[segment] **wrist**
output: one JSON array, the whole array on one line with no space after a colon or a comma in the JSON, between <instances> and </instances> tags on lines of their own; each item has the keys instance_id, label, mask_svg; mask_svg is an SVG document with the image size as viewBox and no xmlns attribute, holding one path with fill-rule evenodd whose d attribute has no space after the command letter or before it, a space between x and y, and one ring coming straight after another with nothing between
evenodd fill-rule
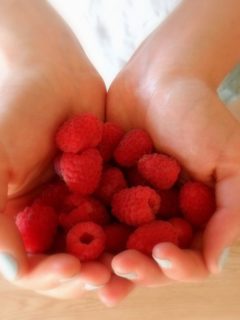
<instances>
[{"instance_id":1,"label":"wrist","mask_svg":"<svg viewBox=\"0 0 240 320\"><path fill-rule=\"evenodd\" d=\"M53 57L56 53L56 47L59 47L59 50L63 50L69 43L73 43L78 50L79 46L70 29L63 21L62 19L48 3L46 0L36 0L32 1L26 0L0 0L0 53L10 65L13 64L22 66L33 64L41 65L50 63L50 57Z\"/></svg>"},{"instance_id":2,"label":"wrist","mask_svg":"<svg viewBox=\"0 0 240 320\"><path fill-rule=\"evenodd\" d=\"M209 83L216 88L225 76L240 60L240 45L238 40L240 36L240 2L236 0L231 0L227 2L224 0L213 0L209 1L205 0L199 0L193 1L189 0L185 0L150 37L152 44L152 51L149 56L155 55L154 60L159 60L162 69L170 70L174 73L182 73L188 76L200 78Z\"/></svg>"},{"instance_id":3,"label":"wrist","mask_svg":"<svg viewBox=\"0 0 240 320\"><path fill-rule=\"evenodd\" d=\"M20 59L23 55L27 54L28 48L35 45L39 39L38 39L36 31L36 26L40 18L45 18L43 9L46 5L45 1L36 0L32 1L22 0L0 0L0 48L2 56L9 62ZM36 37L33 36L35 32Z\"/></svg>"}]
</instances>

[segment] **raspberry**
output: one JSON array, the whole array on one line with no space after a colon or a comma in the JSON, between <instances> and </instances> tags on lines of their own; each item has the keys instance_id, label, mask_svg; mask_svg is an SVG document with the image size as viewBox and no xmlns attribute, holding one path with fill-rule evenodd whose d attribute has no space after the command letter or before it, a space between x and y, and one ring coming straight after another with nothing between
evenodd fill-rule
<instances>
[{"instance_id":1,"label":"raspberry","mask_svg":"<svg viewBox=\"0 0 240 320\"><path fill-rule=\"evenodd\" d=\"M103 130L102 139L99 145L98 144L98 148L102 157L104 161L108 161L112 158L114 150L120 141L124 134L124 130L121 127L114 123L110 122L107 122L103 124Z\"/></svg>"},{"instance_id":2,"label":"raspberry","mask_svg":"<svg viewBox=\"0 0 240 320\"><path fill-rule=\"evenodd\" d=\"M96 189L96 194L105 204L110 205L111 203L112 198L114 194L127 187L127 184L123 174L120 169L119 169L115 167L109 167L103 172L97 191Z\"/></svg>"},{"instance_id":3,"label":"raspberry","mask_svg":"<svg viewBox=\"0 0 240 320\"><path fill-rule=\"evenodd\" d=\"M130 236L127 243L127 249L135 249L147 255L152 255L153 247L159 243L166 242L171 242L178 246L178 238L177 233L175 229L169 222L158 220L142 226L138 227Z\"/></svg>"},{"instance_id":4,"label":"raspberry","mask_svg":"<svg viewBox=\"0 0 240 320\"><path fill-rule=\"evenodd\" d=\"M28 253L43 253L47 252L50 248L53 242L56 231L58 219L56 214L53 208L45 206L39 204L35 204L30 207L26 207L25 209L17 214L16 220L16 224L21 234L24 244L25 248Z\"/></svg>"},{"instance_id":5,"label":"raspberry","mask_svg":"<svg viewBox=\"0 0 240 320\"><path fill-rule=\"evenodd\" d=\"M74 255L82 261L87 261L97 259L103 252L105 248L106 240L106 236L101 226L98 225L92 222L84 222L76 225L69 231L66 238L66 242L67 252Z\"/></svg>"},{"instance_id":6,"label":"raspberry","mask_svg":"<svg viewBox=\"0 0 240 320\"><path fill-rule=\"evenodd\" d=\"M64 232L59 230L58 230L56 235L55 236L52 247L51 248L51 253L62 253L66 252L66 236Z\"/></svg>"},{"instance_id":7,"label":"raspberry","mask_svg":"<svg viewBox=\"0 0 240 320\"><path fill-rule=\"evenodd\" d=\"M216 207L214 190L199 182L191 182L187 172L182 170L177 160L165 154L160 154L155 150L151 139L147 132L141 129L133 129L126 133L116 124L111 122L103 123L95 116L87 113L72 118L64 123L56 133L56 143L59 149L54 161L54 168L59 180L46 184L31 206L18 213L16 219L16 224L22 236L26 251L30 253L50 254L54 253L67 252L77 257L82 261L89 261L97 259L103 253L117 254L127 249L135 249L151 256L154 245L163 242L171 242L183 249L193 247L196 236L193 232L200 231L214 212Z\"/></svg>"},{"instance_id":8,"label":"raspberry","mask_svg":"<svg viewBox=\"0 0 240 320\"><path fill-rule=\"evenodd\" d=\"M82 202L83 196L82 196L78 193L72 192L74 193L71 193L65 197L64 202L65 207L69 209L65 210L65 212L67 212L71 211L75 208L79 206Z\"/></svg>"},{"instance_id":9,"label":"raspberry","mask_svg":"<svg viewBox=\"0 0 240 320\"><path fill-rule=\"evenodd\" d=\"M146 180L142 177L138 170L136 166L129 168L126 171L127 180L129 184L129 186L134 186L143 185L141 186L147 185L147 184Z\"/></svg>"},{"instance_id":10,"label":"raspberry","mask_svg":"<svg viewBox=\"0 0 240 320\"><path fill-rule=\"evenodd\" d=\"M119 221L120 221L129 225L138 226L149 222L155 219L155 216L160 206L160 197L155 190L148 187L142 186L137 186L139 187L126 188L117 193L113 196L112 205L112 211L113 215L117 217Z\"/></svg>"},{"instance_id":11,"label":"raspberry","mask_svg":"<svg viewBox=\"0 0 240 320\"><path fill-rule=\"evenodd\" d=\"M63 124L58 131L56 135L56 141L58 148L64 152L71 153L77 153L85 149L96 147L100 142L102 138L103 124L96 116L87 113L80 115L76 116L65 122Z\"/></svg>"},{"instance_id":12,"label":"raspberry","mask_svg":"<svg viewBox=\"0 0 240 320\"><path fill-rule=\"evenodd\" d=\"M83 197L81 194L74 192L65 197L64 202L65 210L63 210L64 213L68 213L74 209L78 207L83 203L83 198L84 200L88 199L92 199L91 196L89 196Z\"/></svg>"},{"instance_id":13,"label":"raspberry","mask_svg":"<svg viewBox=\"0 0 240 320\"><path fill-rule=\"evenodd\" d=\"M35 199L34 203L38 203L44 205L53 207L57 211L61 209L63 205L64 199L67 195L69 192L67 186L62 182L59 182L55 183L47 184L36 199Z\"/></svg>"},{"instance_id":14,"label":"raspberry","mask_svg":"<svg viewBox=\"0 0 240 320\"><path fill-rule=\"evenodd\" d=\"M170 218L176 216L178 216L180 212L179 204L178 202L179 194L177 190L175 189L171 189L167 190L159 190L158 192L161 198L161 205L157 215L163 218Z\"/></svg>"},{"instance_id":15,"label":"raspberry","mask_svg":"<svg viewBox=\"0 0 240 320\"><path fill-rule=\"evenodd\" d=\"M133 129L129 131L129 132L125 134L116 148L114 153L114 157L117 163L121 166L126 167L130 167L136 164L137 161L145 154L151 153L153 148L152 140L151 139L149 135L144 130L140 129Z\"/></svg>"},{"instance_id":16,"label":"raspberry","mask_svg":"<svg viewBox=\"0 0 240 320\"><path fill-rule=\"evenodd\" d=\"M56 174L60 177L62 177L62 173L60 169L60 164L61 156L60 154L56 156L54 160L54 169Z\"/></svg>"},{"instance_id":17,"label":"raspberry","mask_svg":"<svg viewBox=\"0 0 240 320\"><path fill-rule=\"evenodd\" d=\"M180 174L178 178L178 182L177 183L179 187L180 185L180 187L187 182L191 180L191 178L189 174L186 170L182 169Z\"/></svg>"},{"instance_id":18,"label":"raspberry","mask_svg":"<svg viewBox=\"0 0 240 320\"><path fill-rule=\"evenodd\" d=\"M210 218L215 211L216 207L215 199L214 190L206 185L200 182L187 182L181 187L179 196L180 202L180 208L184 216L189 222L195 226L201 226L207 223Z\"/></svg>"},{"instance_id":19,"label":"raspberry","mask_svg":"<svg viewBox=\"0 0 240 320\"><path fill-rule=\"evenodd\" d=\"M158 189L170 189L174 185L178 178L181 168L177 161L171 157L163 154L153 153L155 154L145 155L138 161L138 169L142 176L153 186Z\"/></svg>"},{"instance_id":20,"label":"raspberry","mask_svg":"<svg viewBox=\"0 0 240 320\"><path fill-rule=\"evenodd\" d=\"M75 225L81 222L91 221L96 223L97 224L101 225L105 225L110 222L110 217L105 207L97 200L93 198L87 197L89 198L82 198L77 208L73 209L70 213L61 213L59 216L59 223L64 229L68 230L74 226Z\"/></svg>"},{"instance_id":21,"label":"raspberry","mask_svg":"<svg viewBox=\"0 0 240 320\"><path fill-rule=\"evenodd\" d=\"M131 233L131 228L123 224L118 223L114 223L105 227L104 229L106 236L106 251L113 254L116 254L126 249L126 245L128 238Z\"/></svg>"},{"instance_id":22,"label":"raspberry","mask_svg":"<svg viewBox=\"0 0 240 320\"><path fill-rule=\"evenodd\" d=\"M87 195L93 193L97 187L100 180L102 169L102 159L98 150L96 149L88 149L80 154L66 153L62 155L60 162L60 167L63 177L63 178L70 190L74 191L82 195Z\"/></svg>"},{"instance_id":23,"label":"raspberry","mask_svg":"<svg viewBox=\"0 0 240 320\"><path fill-rule=\"evenodd\" d=\"M185 220L181 218L171 218L171 219L167 221L172 224L174 227L177 233L178 237L179 247L185 249L185 248L189 248L191 244L193 236L193 231L191 225Z\"/></svg>"}]
</instances>

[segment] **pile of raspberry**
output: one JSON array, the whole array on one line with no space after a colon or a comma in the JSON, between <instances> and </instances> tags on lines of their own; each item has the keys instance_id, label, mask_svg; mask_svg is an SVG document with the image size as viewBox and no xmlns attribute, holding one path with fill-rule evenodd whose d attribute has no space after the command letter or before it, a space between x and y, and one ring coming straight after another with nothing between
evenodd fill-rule
<instances>
[{"instance_id":1,"label":"pile of raspberry","mask_svg":"<svg viewBox=\"0 0 240 320\"><path fill-rule=\"evenodd\" d=\"M82 261L88 261L97 259L105 252L116 254L127 249L134 249L151 256L152 250L155 245L162 242L171 242L183 249L191 247L194 234L205 227L216 208L214 189L200 182L188 179L183 182L182 175L183 171L178 161L169 155L156 151L148 133L141 129L133 129L127 132L113 122L102 122L92 114L84 114L74 117L62 124L56 134L56 143L58 150L54 163L56 175L51 183L48 183L30 204L16 216L16 224L20 232L27 252L32 253L51 253L67 252L77 257Z\"/></svg>"}]
</instances>

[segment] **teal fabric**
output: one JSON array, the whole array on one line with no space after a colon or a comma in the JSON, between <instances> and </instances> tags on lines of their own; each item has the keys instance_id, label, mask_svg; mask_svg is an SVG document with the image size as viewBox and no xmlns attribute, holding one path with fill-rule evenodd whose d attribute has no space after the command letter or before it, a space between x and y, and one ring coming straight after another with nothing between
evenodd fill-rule
<instances>
[{"instance_id":1,"label":"teal fabric","mask_svg":"<svg viewBox=\"0 0 240 320\"><path fill-rule=\"evenodd\" d=\"M227 76L223 81L218 89L218 92L219 96L223 102L228 103L233 101L236 99L240 99L240 64L238 64Z\"/></svg>"}]
</instances>

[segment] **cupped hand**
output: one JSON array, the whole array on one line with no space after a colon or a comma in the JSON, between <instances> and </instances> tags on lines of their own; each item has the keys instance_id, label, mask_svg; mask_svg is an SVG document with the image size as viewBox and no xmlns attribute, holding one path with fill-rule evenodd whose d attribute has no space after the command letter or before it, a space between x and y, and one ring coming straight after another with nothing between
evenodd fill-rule
<instances>
[{"instance_id":1,"label":"cupped hand","mask_svg":"<svg viewBox=\"0 0 240 320\"><path fill-rule=\"evenodd\" d=\"M111 85L108 95L106 116L108 120L117 122L127 130L134 128L143 128L150 134L157 149L174 157L181 163L185 171L194 178L210 185L215 185L216 191L217 210L210 220L203 234L199 234L195 240L192 248L183 250L170 243L164 243L156 245L153 250L153 258L148 257L134 250L127 250L114 257L112 261L112 268L117 275L131 280L137 285L156 286L169 284L173 281L188 282L202 281L211 274L217 274L221 271L227 256L228 248L236 242L240 234L240 201L239 197L240 187L240 127L239 123L217 96L215 84L209 79L199 76L194 72L182 70L182 62L174 52L172 59L165 54L158 42L156 31L146 40L119 74Z\"/></svg>"},{"instance_id":2,"label":"cupped hand","mask_svg":"<svg viewBox=\"0 0 240 320\"><path fill-rule=\"evenodd\" d=\"M54 142L54 137L57 129L62 122L76 113L91 112L100 118L104 116L105 97L106 93L104 83L91 64L77 41L69 29L60 18L45 1L35 1L31 4L27 1L12 2L4 2L2 10L6 9L5 4L10 7L11 14L1 20L0 27L1 48L0 53L1 74L0 79L0 169L0 210L5 213L0 215L0 269L6 278L18 286L40 292L46 295L64 298L79 297L88 289L104 285L110 279L111 271L102 262L80 263L78 259L68 254L58 254L50 256L42 255L26 255L19 233L15 226L14 219L15 214L24 207L36 188L51 178L53 174L52 160L56 152Z\"/></svg>"}]
</instances>

